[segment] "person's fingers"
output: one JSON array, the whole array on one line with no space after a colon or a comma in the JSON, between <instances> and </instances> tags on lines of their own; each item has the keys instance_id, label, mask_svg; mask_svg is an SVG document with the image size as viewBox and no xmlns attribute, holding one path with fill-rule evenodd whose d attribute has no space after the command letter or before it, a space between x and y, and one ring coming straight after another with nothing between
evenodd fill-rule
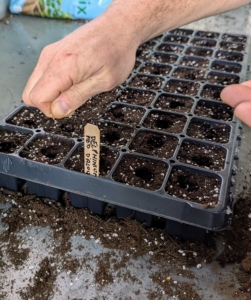
<instances>
[{"instance_id":1,"label":"person's fingers","mask_svg":"<svg viewBox=\"0 0 251 300\"><path fill-rule=\"evenodd\" d=\"M248 81L242 82L241 85L243 85L247 86L251 88L251 82L249 79Z\"/></svg>"},{"instance_id":2,"label":"person's fingers","mask_svg":"<svg viewBox=\"0 0 251 300\"><path fill-rule=\"evenodd\" d=\"M240 103L235 109L235 113L236 117L242 121L246 124L251 127L251 101L247 101Z\"/></svg>"},{"instance_id":3,"label":"person's fingers","mask_svg":"<svg viewBox=\"0 0 251 300\"><path fill-rule=\"evenodd\" d=\"M221 97L223 101L234 108L235 116L248 125L251 126L251 86L250 82L245 82L242 84L231 85L223 89L221 93Z\"/></svg>"},{"instance_id":4,"label":"person's fingers","mask_svg":"<svg viewBox=\"0 0 251 300\"><path fill-rule=\"evenodd\" d=\"M247 101L251 101L251 88L248 86L246 85L235 84L227 86L223 89L220 96L223 101L234 108L235 108L241 103Z\"/></svg>"},{"instance_id":5,"label":"person's fingers","mask_svg":"<svg viewBox=\"0 0 251 300\"><path fill-rule=\"evenodd\" d=\"M36 99L35 97L35 103L34 101L32 91L38 82L42 77L46 71L51 60L54 56L55 48L51 47L51 45L49 45L44 48L40 56L37 64L26 85L23 92L22 97L24 103L30 106L37 106Z\"/></svg>"},{"instance_id":6,"label":"person's fingers","mask_svg":"<svg viewBox=\"0 0 251 300\"><path fill-rule=\"evenodd\" d=\"M95 95L105 91L111 90L116 85L120 83L115 81L111 77L109 81L109 75L105 76L101 72L97 75L91 76L85 80L77 84L73 85L68 89L60 94L56 100L52 102L50 110L52 117L57 118L62 118L67 116L71 114L78 108L83 104L90 98ZM104 82L104 78L107 80Z\"/></svg>"}]
</instances>

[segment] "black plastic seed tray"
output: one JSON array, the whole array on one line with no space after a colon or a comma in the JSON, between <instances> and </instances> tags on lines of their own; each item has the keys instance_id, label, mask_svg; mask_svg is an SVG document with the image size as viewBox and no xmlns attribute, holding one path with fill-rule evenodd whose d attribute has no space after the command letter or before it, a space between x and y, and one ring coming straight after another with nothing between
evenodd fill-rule
<instances>
[{"instance_id":1,"label":"black plastic seed tray","mask_svg":"<svg viewBox=\"0 0 251 300\"><path fill-rule=\"evenodd\" d=\"M200 231L211 230L216 231L226 229L231 221L233 202L231 193L238 156L238 142L240 123L235 117L232 108L221 102L220 93L224 86L246 80L248 61L248 40L246 36L215 32L197 31L182 29L175 29L145 43L138 49L135 67L127 81L115 90L96 96L91 99L72 116L61 120L49 119L36 109L22 105L1 121L0 126L0 186L19 191L25 183L30 193L59 200L63 191L68 191L73 206L88 208L95 213L102 215L107 204L115 205L118 217L134 217L150 226L156 216L165 218L166 230L171 234L185 235L193 238ZM101 141L100 178L83 173L83 129L86 123L92 123L99 126L101 133Z\"/></svg>"}]
</instances>

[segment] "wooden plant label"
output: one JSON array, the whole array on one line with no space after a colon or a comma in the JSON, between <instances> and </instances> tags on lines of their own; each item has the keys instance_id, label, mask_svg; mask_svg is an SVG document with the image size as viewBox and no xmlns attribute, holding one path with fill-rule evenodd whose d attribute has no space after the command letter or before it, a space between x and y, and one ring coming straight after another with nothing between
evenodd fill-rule
<instances>
[{"instance_id":1,"label":"wooden plant label","mask_svg":"<svg viewBox=\"0 0 251 300\"><path fill-rule=\"evenodd\" d=\"M84 169L85 173L95 176L99 176L100 153L100 131L98 127L94 125L88 123L84 128Z\"/></svg>"}]
</instances>

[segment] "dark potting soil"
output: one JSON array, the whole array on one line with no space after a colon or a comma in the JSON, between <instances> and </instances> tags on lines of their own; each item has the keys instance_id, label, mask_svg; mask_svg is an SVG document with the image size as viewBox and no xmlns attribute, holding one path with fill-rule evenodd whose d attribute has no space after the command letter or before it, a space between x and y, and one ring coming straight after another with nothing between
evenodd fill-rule
<instances>
[{"instance_id":1,"label":"dark potting soil","mask_svg":"<svg viewBox=\"0 0 251 300\"><path fill-rule=\"evenodd\" d=\"M225 165L226 153L227 153L225 148L213 145L203 143L199 143L190 141L184 141L181 146L180 150L179 150L177 158L180 162L191 165L197 166L208 169L219 171L223 170Z\"/></svg>"},{"instance_id":2,"label":"dark potting soil","mask_svg":"<svg viewBox=\"0 0 251 300\"><path fill-rule=\"evenodd\" d=\"M136 58L139 59L143 60L147 60L150 54L150 51L148 50L143 49L145 50L137 50L136 54Z\"/></svg>"},{"instance_id":3,"label":"dark potting soil","mask_svg":"<svg viewBox=\"0 0 251 300\"><path fill-rule=\"evenodd\" d=\"M237 74L240 73L242 68L240 64L232 64L222 61L214 62L213 62L211 67L212 67L213 70L222 71L222 72L235 73Z\"/></svg>"},{"instance_id":4,"label":"dark potting soil","mask_svg":"<svg viewBox=\"0 0 251 300\"><path fill-rule=\"evenodd\" d=\"M177 67L172 74L172 77L183 79L192 80L202 81L204 79L205 71L206 70L201 69L189 68Z\"/></svg>"},{"instance_id":5,"label":"dark potting soil","mask_svg":"<svg viewBox=\"0 0 251 300\"><path fill-rule=\"evenodd\" d=\"M129 147L130 150L145 154L152 156L153 156L166 159L172 157L176 148L178 144L178 138L171 136L163 134L155 133L148 131L139 131L133 139L132 142Z\"/></svg>"},{"instance_id":6,"label":"dark potting soil","mask_svg":"<svg viewBox=\"0 0 251 300\"><path fill-rule=\"evenodd\" d=\"M215 55L216 55L216 58L224 60L232 61L236 62L240 62L243 61L243 54L239 53L229 52L218 50L220 51L217 51Z\"/></svg>"},{"instance_id":7,"label":"dark potting soil","mask_svg":"<svg viewBox=\"0 0 251 300\"><path fill-rule=\"evenodd\" d=\"M74 141L67 140L59 137L43 134L37 136L29 142L25 148L21 151L20 156L31 160L47 164L57 164L61 162L70 151L74 145Z\"/></svg>"},{"instance_id":8,"label":"dark potting soil","mask_svg":"<svg viewBox=\"0 0 251 300\"><path fill-rule=\"evenodd\" d=\"M159 109L173 111L182 113L186 113L190 112L194 102L192 98L187 97L183 96L168 94L163 94L159 96L154 106L155 107Z\"/></svg>"},{"instance_id":9,"label":"dark potting soil","mask_svg":"<svg viewBox=\"0 0 251 300\"><path fill-rule=\"evenodd\" d=\"M186 123L187 119L186 117L181 115L162 112L157 111L153 111L148 114L148 115L144 121L143 126L147 127L152 129L159 130L171 133L181 133L183 130Z\"/></svg>"},{"instance_id":10,"label":"dark potting soil","mask_svg":"<svg viewBox=\"0 0 251 300\"><path fill-rule=\"evenodd\" d=\"M166 42L170 42L180 44L187 44L187 43L189 39L189 37L182 36L176 35L168 35L168 36L164 38L165 43Z\"/></svg>"},{"instance_id":11,"label":"dark potting soil","mask_svg":"<svg viewBox=\"0 0 251 300\"><path fill-rule=\"evenodd\" d=\"M137 75L130 81L129 86L138 88L149 89L158 90L162 85L164 81L164 79L159 77L149 76L139 75Z\"/></svg>"},{"instance_id":12,"label":"dark potting soil","mask_svg":"<svg viewBox=\"0 0 251 300\"><path fill-rule=\"evenodd\" d=\"M117 158L118 158L118 151L111 150L103 146L101 146L100 151L100 170L99 168L100 174L98 175L104 177L108 175L111 169L115 163ZM78 146L74 151L67 161L65 162L64 166L68 169L83 173L85 173L84 170L84 147L82 146Z\"/></svg>"},{"instance_id":13,"label":"dark potting soil","mask_svg":"<svg viewBox=\"0 0 251 300\"><path fill-rule=\"evenodd\" d=\"M212 176L210 174L195 172L194 170L184 169L178 169L174 168L171 173L166 186L166 192L170 195L181 199L188 200L192 201L197 203L210 205L210 207L217 205L221 184L220 177Z\"/></svg>"},{"instance_id":14,"label":"dark potting soil","mask_svg":"<svg viewBox=\"0 0 251 300\"><path fill-rule=\"evenodd\" d=\"M129 155L125 155L120 162L113 174L113 178L115 181L134 186L143 188L147 190L158 190L162 184L168 168L167 164L163 163L163 162L147 159L140 157Z\"/></svg>"},{"instance_id":15,"label":"dark potting soil","mask_svg":"<svg viewBox=\"0 0 251 300\"><path fill-rule=\"evenodd\" d=\"M203 47L215 47L217 42L218 41L208 39L194 38L193 40L192 38L191 44L196 46Z\"/></svg>"},{"instance_id":16,"label":"dark potting soil","mask_svg":"<svg viewBox=\"0 0 251 300\"><path fill-rule=\"evenodd\" d=\"M209 83L221 85L227 86L225 85L235 84L240 82L240 77L236 75L233 75L215 72L210 72L207 77L207 80Z\"/></svg>"},{"instance_id":17,"label":"dark potting soil","mask_svg":"<svg viewBox=\"0 0 251 300\"><path fill-rule=\"evenodd\" d=\"M210 118L223 121L231 121L233 118L233 108L225 104L219 103L220 104L207 101L200 100L197 104L197 105L194 112L197 115L203 117Z\"/></svg>"},{"instance_id":18,"label":"dark potting soil","mask_svg":"<svg viewBox=\"0 0 251 300\"><path fill-rule=\"evenodd\" d=\"M210 49L195 47L190 47L186 50L185 54L192 56L198 56L207 57L211 57L213 52L213 51L214 50Z\"/></svg>"},{"instance_id":19,"label":"dark potting soil","mask_svg":"<svg viewBox=\"0 0 251 300\"><path fill-rule=\"evenodd\" d=\"M196 82L191 81L175 80L172 79L168 81L164 89L166 92L173 93L177 93L181 94L194 96L197 94L200 87L200 84Z\"/></svg>"},{"instance_id":20,"label":"dark potting soil","mask_svg":"<svg viewBox=\"0 0 251 300\"><path fill-rule=\"evenodd\" d=\"M230 131L230 127L228 125L224 124L210 122L193 119L192 120L187 129L187 134L191 137L200 139L214 142L219 143L227 143L229 140Z\"/></svg>"},{"instance_id":21,"label":"dark potting soil","mask_svg":"<svg viewBox=\"0 0 251 300\"><path fill-rule=\"evenodd\" d=\"M226 41L235 42L243 42L243 43L247 41L247 37L246 36L238 35L227 34L223 34L222 39Z\"/></svg>"},{"instance_id":22,"label":"dark potting soil","mask_svg":"<svg viewBox=\"0 0 251 300\"><path fill-rule=\"evenodd\" d=\"M224 42L224 41L220 43L220 49L223 50L234 51L239 52L243 52L245 49L245 45L243 44L228 42Z\"/></svg>"},{"instance_id":23,"label":"dark potting soil","mask_svg":"<svg viewBox=\"0 0 251 300\"><path fill-rule=\"evenodd\" d=\"M220 37L219 36L220 34L215 32L199 31L197 32L196 32L195 36L201 37L204 38L216 39Z\"/></svg>"},{"instance_id":24,"label":"dark potting soil","mask_svg":"<svg viewBox=\"0 0 251 300\"><path fill-rule=\"evenodd\" d=\"M150 74L154 75L158 75L165 76L169 74L172 67L168 65L158 64L150 63L146 63L146 64L142 66L139 70L139 73Z\"/></svg>"},{"instance_id":25,"label":"dark potting soil","mask_svg":"<svg viewBox=\"0 0 251 300\"><path fill-rule=\"evenodd\" d=\"M175 45L166 43L162 43L162 44L158 46L157 51L163 52L176 53L181 53L183 51L184 47L184 46L179 45Z\"/></svg>"},{"instance_id":26,"label":"dark potting soil","mask_svg":"<svg viewBox=\"0 0 251 300\"><path fill-rule=\"evenodd\" d=\"M207 68L209 65L209 61L208 59L195 57L186 56L184 57L183 57L180 63L181 65L190 67L201 68Z\"/></svg>"},{"instance_id":27,"label":"dark potting soil","mask_svg":"<svg viewBox=\"0 0 251 300\"><path fill-rule=\"evenodd\" d=\"M21 147L26 147L25 144L32 135L32 134L17 132L19 131L12 131L4 128L0 128L0 152L7 153L9 153L8 154L17 152Z\"/></svg>"},{"instance_id":28,"label":"dark potting soil","mask_svg":"<svg viewBox=\"0 0 251 300\"><path fill-rule=\"evenodd\" d=\"M24 240L20 232L31 225L37 228L44 228L49 226L52 231L52 252L50 256L43 257L38 264L38 269L30 278L28 286L17 292L24 300L35 299L36 295L47 295L52 298L55 292L57 283L55 273L56 269L77 275L84 269L92 270L94 275L94 282L97 286L97 291L102 290L105 285L109 286L112 277L124 284L128 283L132 285L138 279L128 272L128 267L132 264L131 259L144 256L151 252L148 269L151 270L151 266L160 270L152 271L151 278L158 288L154 289L149 288L146 298L150 300L163 299L163 292L168 296L179 295L180 300L202 300L195 290L200 290L199 286L190 285L189 279L194 278L194 273L187 268L203 263L212 264L218 263L223 266L234 263L239 285L231 295L235 299L249 300L251 287L250 278L251 264L250 260L251 244L251 218L249 217L251 208L251 193L242 196L236 201L233 219L231 227L223 232L209 233L203 242L191 242L168 236L163 230L158 227L146 228L140 223L129 218L122 218L118 219L112 214L107 211L103 219L90 213L85 209L75 209L69 203L69 199L66 195L64 204L46 199L37 198L36 196L13 192L2 188L0 194L0 204L12 203L12 207L4 214L2 221L6 226L6 230L1 232L1 240L6 246L0 250L0 256L8 259L16 269L26 265L30 249L22 247ZM107 251L99 256L77 257L71 255L71 238L75 235L88 239L92 236L100 241ZM4 280L5 273L11 266L0 259L0 269ZM168 274L175 274L182 277L187 283L182 280L174 283L174 279ZM90 260L97 262L97 268L91 269ZM234 286L231 278L225 281L227 286ZM220 252L215 246L216 241L220 242ZM5 278L5 283L10 283L9 278ZM141 294L141 290L137 290L136 296ZM14 281L10 284L14 288ZM116 232L116 236L110 233ZM87 287L90 282L86 282ZM213 299L213 295L208 297ZM114 249L119 252L115 253Z\"/></svg>"},{"instance_id":29,"label":"dark potting soil","mask_svg":"<svg viewBox=\"0 0 251 300\"><path fill-rule=\"evenodd\" d=\"M145 109L141 108L131 107L123 105L117 104L113 104L102 116L103 119L120 123L123 123L127 125L134 125L139 124L145 113Z\"/></svg>"},{"instance_id":30,"label":"dark potting soil","mask_svg":"<svg viewBox=\"0 0 251 300\"><path fill-rule=\"evenodd\" d=\"M179 57L177 55L173 54L169 54L161 52L157 52L153 54L152 54L149 60L155 63L173 64L177 61Z\"/></svg>"},{"instance_id":31,"label":"dark potting soil","mask_svg":"<svg viewBox=\"0 0 251 300\"><path fill-rule=\"evenodd\" d=\"M100 130L100 138L101 144L104 144L113 147L120 148L124 146L129 142L132 137L134 130L134 129L128 126L123 126L115 123L107 122L101 122L97 124Z\"/></svg>"},{"instance_id":32,"label":"dark potting soil","mask_svg":"<svg viewBox=\"0 0 251 300\"><path fill-rule=\"evenodd\" d=\"M148 41L146 42L139 47L139 50L152 50L156 44L156 42L152 41Z\"/></svg>"},{"instance_id":33,"label":"dark potting soil","mask_svg":"<svg viewBox=\"0 0 251 300\"><path fill-rule=\"evenodd\" d=\"M144 106L150 106L156 95L156 93L155 92L147 91L143 91L139 89L132 89L129 88L122 90L117 99L117 101L120 101L126 103L139 105Z\"/></svg>"},{"instance_id":34,"label":"dark potting soil","mask_svg":"<svg viewBox=\"0 0 251 300\"><path fill-rule=\"evenodd\" d=\"M180 29L175 29L170 31L172 34L177 35L183 35L188 36L193 34L193 30L186 29L182 29L178 28Z\"/></svg>"},{"instance_id":35,"label":"dark potting soil","mask_svg":"<svg viewBox=\"0 0 251 300\"><path fill-rule=\"evenodd\" d=\"M210 99L218 101L221 101L220 94L224 87L209 85L205 85L202 90L200 94L200 96L206 99Z\"/></svg>"}]
</instances>

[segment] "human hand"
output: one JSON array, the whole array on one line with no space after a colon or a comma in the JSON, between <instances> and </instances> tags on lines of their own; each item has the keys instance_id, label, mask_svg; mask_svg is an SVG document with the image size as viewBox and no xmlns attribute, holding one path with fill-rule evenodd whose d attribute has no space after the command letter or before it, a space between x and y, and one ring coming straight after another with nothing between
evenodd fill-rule
<instances>
[{"instance_id":1,"label":"human hand","mask_svg":"<svg viewBox=\"0 0 251 300\"><path fill-rule=\"evenodd\" d=\"M236 84L230 85L223 89L221 93L221 99L226 103L234 108L234 110L236 117L245 123L249 126L251 126L251 81L247 81L240 84Z\"/></svg>"},{"instance_id":2,"label":"human hand","mask_svg":"<svg viewBox=\"0 0 251 300\"><path fill-rule=\"evenodd\" d=\"M47 117L60 118L71 115L77 108L83 104L91 97L99 93L109 91L126 80L134 66L136 53L139 43L133 32L123 26L123 22L116 24L104 17L100 17L85 25L76 30L61 40L44 48L41 54L36 67L29 79L23 93L23 100L28 105L38 107Z\"/></svg>"}]
</instances>

